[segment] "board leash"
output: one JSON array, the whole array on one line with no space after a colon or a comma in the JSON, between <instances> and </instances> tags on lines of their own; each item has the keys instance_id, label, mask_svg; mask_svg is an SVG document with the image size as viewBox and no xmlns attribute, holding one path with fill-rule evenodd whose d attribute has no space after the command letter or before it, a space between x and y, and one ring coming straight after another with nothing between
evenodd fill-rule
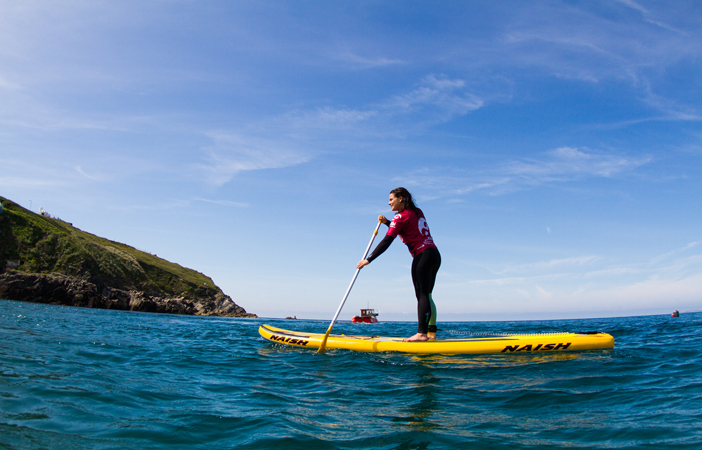
<instances>
[{"instance_id":1,"label":"board leash","mask_svg":"<svg viewBox=\"0 0 702 450\"><path fill-rule=\"evenodd\" d=\"M488 337L492 336L503 337L510 335L506 333L499 333L477 332L468 331L450 330L445 330L439 329L436 331L444 331L453 334L473 336L480 337Z\"/></svg>"},{"instance_id":2,"label":"board leash","mask_svg":"<svg viewBox=\"0 0 702 450\"><path fill-rule=\"evenodd\" d=\"M448 333L471 336L480 337L498 337L521 336L546 336L561 335L565 332L538 333L501 333L479 332L466 331L454 330L444 330L440 329L436 331L444 331ZM597 334L597 332L586 332L584 333L575 333L578 334Z\"/></svg>"}]
</instances>

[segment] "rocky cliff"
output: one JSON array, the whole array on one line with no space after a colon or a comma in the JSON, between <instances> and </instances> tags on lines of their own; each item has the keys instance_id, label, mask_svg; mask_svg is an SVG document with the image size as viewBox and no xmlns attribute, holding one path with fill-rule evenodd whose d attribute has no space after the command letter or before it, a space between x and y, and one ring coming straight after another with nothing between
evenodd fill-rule
<instances>
[{"instance_id":1,"label":"rocky cliff","mask_svg":"<svg viewBox=\"0 0 702 450\"><path fill-rule=\"evenodd\" d=\"M14 300L87 307L178 314L242 317L254 317L222 292L207 276L120 243L115 242L84 232L61 220L33 213L0 196L2 207L0 211L0 298Z\"/></svg>"}]
</instances>

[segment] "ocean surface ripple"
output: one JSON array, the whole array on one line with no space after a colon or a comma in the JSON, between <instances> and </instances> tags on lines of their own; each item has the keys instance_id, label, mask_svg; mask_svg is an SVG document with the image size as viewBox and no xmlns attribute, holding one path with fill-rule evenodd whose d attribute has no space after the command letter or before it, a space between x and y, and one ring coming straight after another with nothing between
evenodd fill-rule
<instances>
[{"instance_id":1,"label":"ocean surface ripple","mask_svg":"<svg viewBox=\"0 0 702 450\"><path fill-rule=\"evenodd\" d=\"M440 323L442 332L540 332L597 330L611 333L616 339L615 350L567 353L473 356L422 356L388 353L366 354L334 349L323 354L260 340L257 329L261 322L288 329L324 332L329 323L320 321L191 317L63 307L0 300L0 449L132 449L198 448L217 449L468 449L603 448L702 449L702 352L698 343L702 328L702 313L681 314L679 318L652 316L585 320ZM361 326L342 321L335 326L334 333L410 336L416 325L396 322Z\"/></svg>"}]
</instances>

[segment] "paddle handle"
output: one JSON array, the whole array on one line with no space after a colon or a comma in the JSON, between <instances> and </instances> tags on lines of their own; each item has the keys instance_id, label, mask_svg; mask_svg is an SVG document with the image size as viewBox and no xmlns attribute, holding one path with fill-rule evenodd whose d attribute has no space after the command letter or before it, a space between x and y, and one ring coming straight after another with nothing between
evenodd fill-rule
<instances>
[{"instance_id":1,"label":"paddle handle","mask_svg":"<svg viewBox=\"0 0 702 450\"><path fill-rule=\"evenodd\" d=\"M356 269L356 270L350 284L347 289L341 302L325 334L322 342L318 350L318 353L323 353L325 350L327 341L331 331L344 305L346 300L359 274L361 269ZM379 220L371 239L363 255L362 260L365 260L368 254L376 236L377 236L381 221Z\"/></svg>"}]
</instances>

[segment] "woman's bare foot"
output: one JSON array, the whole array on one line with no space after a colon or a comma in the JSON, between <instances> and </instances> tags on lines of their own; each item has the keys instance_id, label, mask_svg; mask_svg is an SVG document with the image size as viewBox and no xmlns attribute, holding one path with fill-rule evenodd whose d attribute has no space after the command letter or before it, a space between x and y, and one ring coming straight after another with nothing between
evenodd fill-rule
<instances>
[{"instance_id":1,"label":"woman's bare foot","mask_svg":"<svg viewBox=\"0 0 702 450\"><path fill-rule=\"evenodd\" d=\"M405 339L402 340L405 342L416 342L427 341L428 339L427 334L418 333L413 336L409 338Z\"/></svg>"},{"instance_id":2,"label":"woman's bare foot","mask_svg":"<svg viewBox=\"0 0 702 450\"><path fill-rule=\"evenodd\" d=\"M436 338L436 332L428 332L427 335L428 339L433 340L437 339Z\"/></svg>"}]
</instances>

